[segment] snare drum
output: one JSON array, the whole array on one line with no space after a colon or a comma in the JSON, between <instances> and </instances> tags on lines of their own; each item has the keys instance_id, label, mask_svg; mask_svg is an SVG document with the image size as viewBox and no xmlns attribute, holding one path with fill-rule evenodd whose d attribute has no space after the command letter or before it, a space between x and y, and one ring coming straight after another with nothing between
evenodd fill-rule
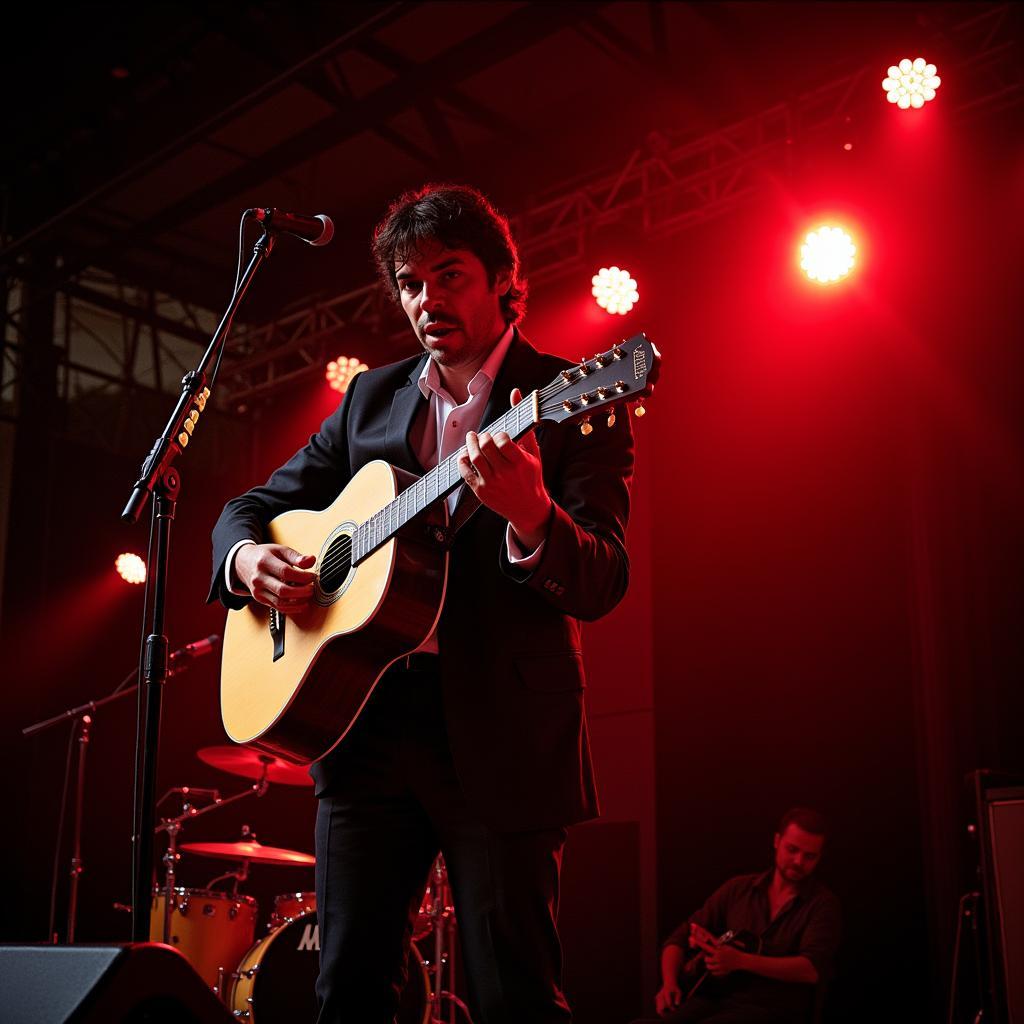
<instances>
[{"instance_id":1,"label":"snare drum","mask_svg":"<svg viewBox=\"0 0 1024 1024\"><path fill-rule=\"evenodd\" d=\"M274 898L274 909L271 914L268 930L269 932L291 921L304 914L315 911L317 906L315 892L294 892L280 895Z\"/></svg>"},{"instance_id":2,"label":"snare drum","mask_svg":"<svg viewBox=\"0 0 1024 1024\"><path fill-rule=\"evenodd\" d=\"M319 932L315 913L309 912L284 923L255 944L241 960L231 985L228 1007L236 1017L257 1024L314 1024L318 1014L315 985L319 970ZM430 1024L430 987L428 974L414 942L410 948L407 982L403 990L397 1020L398 1024Z\"/></svg>"},{"instance_id":3,"label":"snare drum","mask_svg":"<svg viewBox=\"0 0 1024 1024\"><path fill-rule=\"evenodd\" d=\"M214 989L218 987L218 968L222 968L227 979L253 941L258 908L256 900L251 897L215 891L179 887L174 889L170 926L170 943L182 953L207 985ZM159 889L154 892L150 920L150 941L163 942L164 913L166 890Z\"/></svg>"}]
</instances>

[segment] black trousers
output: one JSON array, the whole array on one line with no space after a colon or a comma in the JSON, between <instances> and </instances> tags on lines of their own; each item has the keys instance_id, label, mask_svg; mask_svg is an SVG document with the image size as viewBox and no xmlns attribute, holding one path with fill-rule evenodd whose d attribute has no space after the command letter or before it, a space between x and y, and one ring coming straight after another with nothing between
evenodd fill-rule
<instances>
[{"instance_id":1,"label":"black trousers","mask_svg":"<svg viewBox=\"0 0 1024 1024\"><path fill-rule=\"evenodd\" d=\"M319 1024L391 1024L397 1011L411 931L411 916L418 908L430 867L439 850L444 854L454 899L470 1005L476 1024L567 1023L572 1017L561 991L561 951L556 928L559 872L566 831L561 828L512 833L497 832L478 821L465 803L449 750L434 659L421 656L413 669L394 667L383 678L348 736L329 758L329 784L320 797L316 828L316 887L321 954L317 994L320 1007Z\"/></svg>"}]
</instances>

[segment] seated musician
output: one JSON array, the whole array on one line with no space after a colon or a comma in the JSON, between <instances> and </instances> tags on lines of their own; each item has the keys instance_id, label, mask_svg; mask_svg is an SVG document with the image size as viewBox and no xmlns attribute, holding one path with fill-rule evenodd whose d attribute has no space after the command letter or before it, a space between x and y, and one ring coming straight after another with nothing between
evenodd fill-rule
<instances>
[{"instance_id":1,"label":"seated musician","mask_svg":"<svg viewBox=\"0 0 1024 1024\"><path fill-rule=\"evenodd\" d=\"M766 872L733 877L713 893L703 906L669 936L663 948L661 962L662 986L656 995L656 1009L661 1019L690 1022L784 1024L809 1021L821 983L828 979L839 941L840 927L839 903L835 895L813 876L820 859L826 830L821 814L808 808L793 808L782 817L774 838L774 866Z\"/></svg>"}]
</instances>

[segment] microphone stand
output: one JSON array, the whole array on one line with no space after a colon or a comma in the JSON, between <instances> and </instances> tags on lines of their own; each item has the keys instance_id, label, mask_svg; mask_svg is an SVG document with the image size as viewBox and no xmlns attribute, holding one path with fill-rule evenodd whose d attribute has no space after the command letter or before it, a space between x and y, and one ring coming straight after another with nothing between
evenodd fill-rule
<instances>
[{"instance_id":1,"label":"microphone stand","mask_svg":"<svg viewBox=\"0 0 1024 1024\"><path fill-rule=\"evenodd\" d=\"M190 441L195 425L210 396L211 370L215 374L231 322L257 270L272 251L275 236L264 229L224 314L198 367L183 376L180 398L166 426L147 457L121 517L128 522L137 523L146 502L152 493L151 541L155 534L157 545L156 557L147 572L148 621L143 623L139 675L143 688L137 735L132 845L133 849L132 941L148 941L154 835L155 794L163 684L167 676L168 641L165 632L166 585L172 523L182 482L173 462Z\"/></svg>"},{"instance_id":2,"label":"microphone stand","mask_svg":"<svg viewBox=\"0 0 1024 1024\"><path fill-rule=\"evenodd\" d=\"M66 943L73 943L75 935L79 882L85 868L81 858L81 841L87 752L95 713L99 708L137 692L138 683L126 688L126 684L138 671L133 669L114 692L103 698L84 703L22 729L22 736L29 737L60 723L71 721L73 731L78 733L79 756L77 765L75 801L66 935ZM192 661L187 655L183 655L181 662L171 667L167 674L169 678L187 670ZM55 866L60 856L60 836L63 830L63 813L58 831L58 848L55 853ZM53 909L51 905L51 917L48 938L54 942ZM172 663L182 651L171 656Z\"/></svg>"}]
</instances>

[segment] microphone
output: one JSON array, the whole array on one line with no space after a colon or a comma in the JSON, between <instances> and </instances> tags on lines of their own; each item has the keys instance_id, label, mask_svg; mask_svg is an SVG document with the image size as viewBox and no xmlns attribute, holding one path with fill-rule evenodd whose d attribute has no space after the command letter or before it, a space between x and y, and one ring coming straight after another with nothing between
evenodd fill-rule
<instances>
[{"instance_id":1,"label":"microphone","mask_svg":"<svg viewBox=\"0 0 1024 1024\"><path fill-rule=\"evenodd\" d=\"M265 224L269 229L290 234L314 246L323 246L330 242L334 233L334 226L332 220L324 214L309 216L291 213L274 208L255 208L250 211L258 221Z\"/></svg>"},{"instance_id":2,"label":"microphone","mask_svg":"<svg viewBox=\"0 0 1024 1024\"><path fill-rule=\"evenodd\" d=\"M170 654L169 660L171 664L184 659L190 660L211 654L219 644L221 639L218 634L211 634L205 638L186 645Z\"/></svg>"}]
</instances>

